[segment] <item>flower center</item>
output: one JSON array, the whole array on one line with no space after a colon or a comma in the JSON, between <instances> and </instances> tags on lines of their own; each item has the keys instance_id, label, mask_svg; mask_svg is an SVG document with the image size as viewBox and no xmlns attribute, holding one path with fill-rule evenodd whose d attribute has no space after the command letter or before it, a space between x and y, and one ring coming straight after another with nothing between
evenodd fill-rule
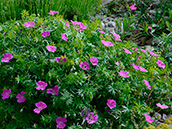
<instances>
[{"instance_id":1,"label":"flower center","mask_svg":"<svg viewBox=\"0 0 172 129\"><path fill-rule=\"evenodd\" d=\"M59 123L60 125L64 123L62 122L61 120Z\"/></svg>"},{"instance_id":2,"label":"flower center","mask_svg":"<svg viewBox=\"0 0 172 129\"><path fill-rule=\"evenodd\" d=\"M40 110L42 110L42 108L40 107L37 108Z\"/></svg>"},{"instance_id":3,"label":"flower center","mask_svg":"<svg viewBox=\"0 0 172 129\"><path fill-rule=\"evenodd\" d=\"M6 95L9 95L9 93L6 93Z\"/></svg>"}]
</instances>

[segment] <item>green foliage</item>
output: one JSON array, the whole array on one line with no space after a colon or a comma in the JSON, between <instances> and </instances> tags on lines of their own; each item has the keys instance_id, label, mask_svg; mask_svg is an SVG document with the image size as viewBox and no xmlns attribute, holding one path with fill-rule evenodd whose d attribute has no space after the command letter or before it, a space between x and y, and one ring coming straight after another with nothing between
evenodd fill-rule
<instances>
[{"instance_id":1,"label":"green foliage","mask_svg":"<svg viewBox=\"0 0 172 129\"><path fill-rule=\"evenodd\" d=\"M106 36L97 30L98 23L83 21L83 24L87 26L87 29L80 31L75 30L75 26L71 24L69 28L65 25L65 21L59 21L63 17L60 15L50 16L43 18L35 17L34 15L28 16L26 12L22 12L23 19L19 21L15 21L7 22L1 25L0 44L1 51L0 58L1 59L5 53L11 53L14 57L8 63L0 62L0 69L1 73L0 78L1 86L0 93L2 93L4 89L11 89L11 93L10 98L4 100L0 99L0 119L1 127L12 128L48 128L46 129L56 128L56 117L65 117L67 120L66 124L67 128L128 128L137 128L145 124L144 113L154 112L157 108L155 105L159 102L168 105L170 108L170 99L172 95L170 91L172 87L169 75L170 72L168 64L164 58L160 56L156 57L151 56L150 54L132 50L133 46L134 48L138 47L133 43L129 41L122 41L124 42L115 41L113 36L108 31ZM59 87L59 96L48 94L46 90L36 90L36 83L41 80L48 83L47 88L52 88L57 84ZM84 109L88 109L98 115L98 121L93 124L88 124L85 119L85 117L81 117L81 111ZM46 102L47 106L40 114L35 114L33 111L36 105L34 104L40 101ZM17 103L16 95L22 91L26 91L26 101L23 103ZM144 67L148 72L143 72L133 69L131 64L134 62L140 66ZM114 99L117 104L111 111L107 104L107 99ZM80 63L85 61L90 64L90 69L84 70L79 67ZM124 78L118 74L121 70L128 71L131 76L128 78ZM58 63L54 58L62 56L68 59L64 64ZM29 21L35 22L35 26L27 29L23 24ZM89 59L93 56L98 58L98 65L92 65ZM51 45L58 47L55 52L49 52L45 47ZM111 47L106 47L100 40L110 41L115 46ZM167 66L163 69L159 67L156 62L159 58ZM45 38L41 36L42 32L48 30L51 35ZM143 79L147 80L151 86L151 90L147 89L143 81ZM68 38L67 42L62 39L61 33L65 33ZM131 51L131 55L124 52L123 47L124 47ZM142 56L140 61L136 61L139 56ZM170 112L170 109L165 109L169 112ZM6 31L6 35L2 33Z\"/></svg>"}]
</instances>

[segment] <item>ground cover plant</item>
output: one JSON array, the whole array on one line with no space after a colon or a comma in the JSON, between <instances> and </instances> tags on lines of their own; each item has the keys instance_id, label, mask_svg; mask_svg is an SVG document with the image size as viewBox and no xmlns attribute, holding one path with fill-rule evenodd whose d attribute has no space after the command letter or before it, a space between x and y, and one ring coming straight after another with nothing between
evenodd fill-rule
<instances>
[{"instance_id":1,"label":"ground cover plant","mask_svg":"<svg viewBox=\"0 0 172 129\"><path fill-rule=\"evenodd\" d=\"M27 11L22 12L22 20L16 21L12 21L1 24L0 35L0 57L1 61L0 64L1 78L0 76L1 87L0 91L2 98L0 101L0 120L1 126L8 129L23 128L45 128L49 129L54 128L68 128L72 129L77 128L88 128L92 129L97 128L142 128L149 124L155 125L153 118L155 111L171 112L172 105L171 101L172 95L170 90L172 89L171 80L169 77L170 72L167 61L161 56L159 52L146 51L143 49L138 49L136 45L129 41L121 40L121 36L114 32L104 32L97 28L100 23L97 19L96 22L89 22L84 20L81 22L63 19L63 17L54 11L49 13L46 18L37 17L34 15L29 16Z\"/></svg>"}]
</instances>

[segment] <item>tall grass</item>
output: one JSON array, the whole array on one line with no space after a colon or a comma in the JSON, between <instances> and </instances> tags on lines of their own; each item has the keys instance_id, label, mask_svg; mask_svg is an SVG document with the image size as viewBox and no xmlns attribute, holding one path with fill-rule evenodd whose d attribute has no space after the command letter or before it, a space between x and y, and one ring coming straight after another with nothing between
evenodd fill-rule
<instances>
[{"instance_id":1,"label":"tall grass","mask_svg":"<svg viewBox=\"0 0 172 129\"><path fill-rule=\"evenodd\" d=\"M21 19L21 14L20 14L22 10L26 9L31 14L35 13L34 14L42 16L46 16L47 14L50 10L54 10L59 11L60 14L64 15L64 18L71 19L73 19L74 15L76 15L78 19L76 20L81 20L85 19L86 20L90 18L88 17L94 15L96 11L96 7L100 6L101 0L1 0L0 5L0 22L2 23L6 21L6 20L15 19Z\"/></svg>"}]
</instances>

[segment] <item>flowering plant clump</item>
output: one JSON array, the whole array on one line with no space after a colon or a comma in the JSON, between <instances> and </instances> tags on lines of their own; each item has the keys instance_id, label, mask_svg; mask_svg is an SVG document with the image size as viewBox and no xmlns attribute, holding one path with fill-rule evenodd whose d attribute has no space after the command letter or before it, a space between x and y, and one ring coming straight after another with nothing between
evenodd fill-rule
<instances>
[{"instance_id":1,"label":"flowering plant clump","mask_svg":"<svg viewBox=\"0 0 172 129\"><path fill-rule=\"evenodd\" d=\"M61 15L57 13L43 18L35 17L35 15L25 16L24 12L21 21L10 21L1 25L0 38L0 57L1 61L0 64L1 78L0 76L1 87L0 92L2 97L0 101L0 119L2 128L47 128L68 128L75 129L88 128L92 129L107 128L141 128L149 124L156 124L152 119L155 111L161 108L164 111L171 112L171 86L170 69L168 64L164 58L160 56L158 51L152 55L144 49L140 48L130 41L125 41L122 34L118 35L118 32L114 32L106 31L106 35L98 30L99 22L77 21L68 21ZM41 33L49 29L50 35L44 38ZM34 28L30 28L30 23L22 26L29 21L35 22ZM163 105L157 103L168 105L168 109ZM150 116L144 115L144 113L150 114ZM3 35L4 31L7 34ZM77 27L78 31L75 30Z\"/></svg>"}]
</instances>

